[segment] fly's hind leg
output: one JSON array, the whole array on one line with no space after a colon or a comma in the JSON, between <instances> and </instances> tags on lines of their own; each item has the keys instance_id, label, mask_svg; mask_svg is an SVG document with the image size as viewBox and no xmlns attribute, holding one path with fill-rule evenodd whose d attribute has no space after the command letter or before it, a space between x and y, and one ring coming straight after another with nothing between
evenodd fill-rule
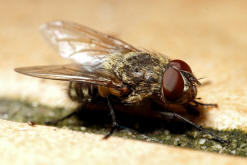
<instances>
[{"instance_id":1,"label":"fly's hind leg","mask_svg":"<svg viewBox=\"0 0 247 165\"><path fill-rule=\"evenodd\" d=\"M82 84L78 83L76 83L70 82L69 84L68 91L67 93L69 97L72 101L76 101L80 103L81 103L81 107L84 107L88 102L88 96L85 96L84 92L83 94L83 89ZM79 109L76 109L76 110L59 119L51 121L46 121L45 124L50 125L56 125L61 122L73 116L75 116L79 113Z\"/></svg>"},{"instance_id":2,"label":"fly's hind leg","mask_svg":"<svg viewBox=\"0 0 247 165\"><path fill-rule=\"evenodd\" d=\"M45 121L45 124L50 125L56 125L61 122L69 118L78 114L78 113L77 109L76 111L74 111L63 117L56 120L49 121Z\"/></svg>"},{"instance_id":3,"label":"fly's hind leg","mask_svg":"<svg viewBox=\"0 0 247 165\"><path fill-rule=\"evenodd\" d=\"M50 125L56 125L61 122L62 122L67 119L71 118L73 116L79 115L78 114L81 109L79 108L77 108L77 109L63 117L55 120L49 121L45 121L45 124ZM86 100L85 100L84 101L80 107L82 107L87 106L85 105L89 102Z\"/></svg>"}]
</instances>

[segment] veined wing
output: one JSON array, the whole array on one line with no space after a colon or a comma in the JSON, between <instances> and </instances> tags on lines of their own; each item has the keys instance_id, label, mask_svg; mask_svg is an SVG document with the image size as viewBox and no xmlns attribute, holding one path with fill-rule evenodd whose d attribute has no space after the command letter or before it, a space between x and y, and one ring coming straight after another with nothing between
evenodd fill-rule
<instances>
[{"instance_id":1,"label":"veined wing","mask_svg":"<svg viewBox=\"0 0 247 165\"><path fill-rule=\"evenodd\" d=\"M55 22L50 22L41 26L41 31L44 37L58 52L62 57L72 59L78 63L96 67L102 63L105 59L108 54L117 53L127 53L133 51L140 51L127 43L116 38L99 32L85 26L74 23L62 21L53 21Z\"/></svg>"},{"instance_id":2,"label":"veined wing","mask_svg":"<svg viewBox=\"0 0 247 165\"><path fill-rule=\"evenodd\" d=\"M72 81L88 83L105 86L113 88L120 89L123 85L116 77L105 70L99 70L95 69L94 71L89 71L79 64L69 64L67 65L60 65L40 66L26 67L16 68L15 71L24 74L31 76L36 77L47 79L59 80L68 81Z\"/></svg>"}]
</instances>

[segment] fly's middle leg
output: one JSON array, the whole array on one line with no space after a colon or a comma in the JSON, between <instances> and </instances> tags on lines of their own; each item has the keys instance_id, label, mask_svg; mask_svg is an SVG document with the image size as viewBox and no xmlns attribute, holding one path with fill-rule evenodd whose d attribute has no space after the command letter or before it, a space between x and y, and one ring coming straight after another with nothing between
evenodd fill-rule
<instances>
[{"instance_id":1,"label":"fly's middle leg","mask_svg":"<svg viewBox=\"0 0 247 165\"><path fill-rule=\"evenodd\" d=\"M107 96L107 103L110 110L110 112L112 119L112 126L110 131L106 136L105 134L104 139L106 139L110 137L114 132L115 130L119 130L120 128L119 124L117 122L115 113L111 103L110 98L111 97Z\"/></svg>"}]
</instances>

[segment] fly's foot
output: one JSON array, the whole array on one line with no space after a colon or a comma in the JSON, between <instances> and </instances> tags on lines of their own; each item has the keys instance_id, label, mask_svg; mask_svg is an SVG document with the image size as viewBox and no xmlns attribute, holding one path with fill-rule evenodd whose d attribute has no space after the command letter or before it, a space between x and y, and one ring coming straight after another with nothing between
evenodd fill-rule
<instances>
[{"instance_id":1,"label":"fly's foot","mask_svg":"<svg viewBox=\"0 0 247 165\"><path fill-rule=\"evenodd\" d=\"M119 124L117 122L113 122L111 129L109 133L105 135L103 139L108 139L115 131L119 131L121 129L121 125L120 127Z\"/></svg>"},{"instance_id":2,"label":"fly's foot","mask_svg":"<svg viewBox=\"0 0 247 165\"><path fill-rule=\"evenodd\" d=\"M140 133L138 131L131 128L126 127L118 124L119 123L115 123L114 125L114 122L109 133L108 133L102 138L104 139L108 139L114 132L118 131L125 130L129 131L133 133Z\"/></svg>"}]
</instances>

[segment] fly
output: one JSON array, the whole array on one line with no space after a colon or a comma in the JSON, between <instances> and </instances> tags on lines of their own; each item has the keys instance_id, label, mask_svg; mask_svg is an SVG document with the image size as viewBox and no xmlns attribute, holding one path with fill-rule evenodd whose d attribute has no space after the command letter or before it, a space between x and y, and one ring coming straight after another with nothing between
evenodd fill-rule
<instances>
[{"instance_id":1,"label":"fly","mask_svg":"<svg viewBox=\"0 0 247 165\"><path fill-rule=\"evenodd\" d=\"M210 106L216 106L216 104L204 104L196 101L197 87L200 83L193 73L189 65L182 60L172 60L161 54L138 49L127 43L114 37L101 33L85 26L74 23L62 21L54 21L41 26L41 32L50 45L53 46L60 56L74 62L64 65L37 66L16 68L15 71L24 74L35 77L47 79L67 81L69 82L68 96L73 100L85 105L99 98L103 99L109 108L112 119L112 126L110 132L104 137L107 138L116 130L120 127L116 119L114 104L117 103L130 106L141 104L145 99L153 102L161 107L160 111L150 111L152 115L162 117L168 115L179 119L190 124L202 132L210 134L217 141L224 143L229 142L188 120L171 109L166 109L172 105L178 105L183 107ZM55 123L59 122L75 114L75 112L56 121ZM142 109L139 113L144 114L146 109Z\"/></svg>"}]
</instances>

